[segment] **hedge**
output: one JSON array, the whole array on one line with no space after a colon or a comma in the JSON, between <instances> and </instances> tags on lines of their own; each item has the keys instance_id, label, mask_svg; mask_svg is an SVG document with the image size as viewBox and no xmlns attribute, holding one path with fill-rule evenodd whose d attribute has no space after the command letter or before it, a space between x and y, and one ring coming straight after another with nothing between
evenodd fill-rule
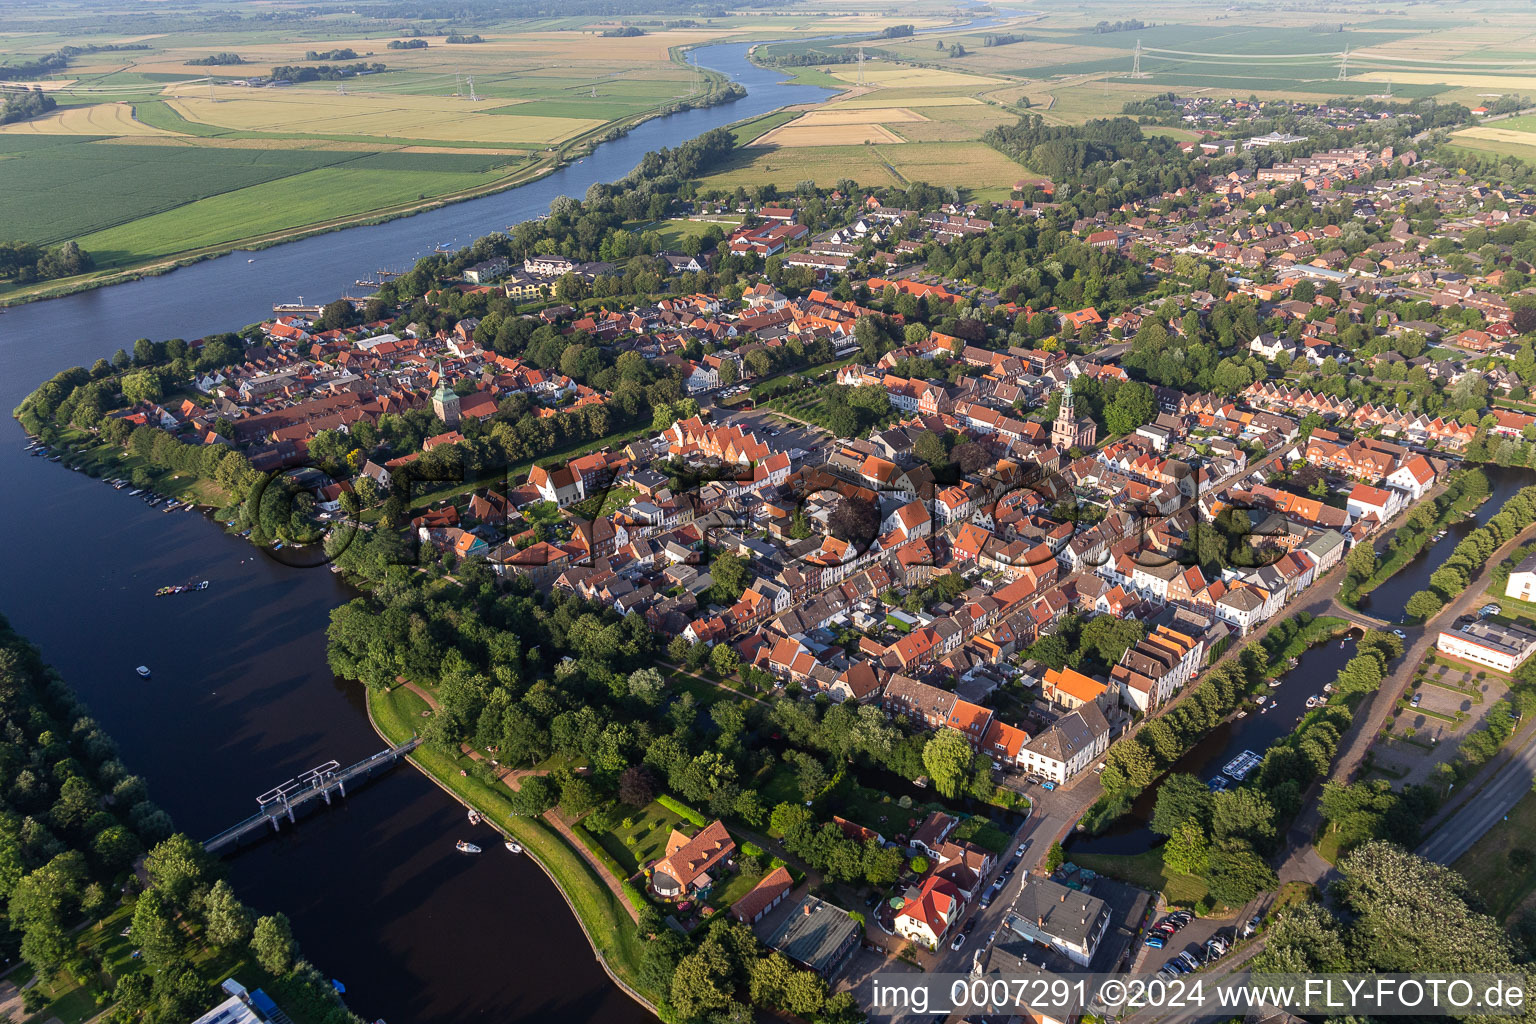
<instances>
[{"instance_id":1,"label":"hedge","mask_svg":"<svg viewBox=\"0 0 1536 1024\"><path fill-rule=\"evenodd\" d=\"M699 827L705 827L709 822L703 815L669 795L663 794L656 798L657 803L687 821Z\"/></svg>"}]
</instances>

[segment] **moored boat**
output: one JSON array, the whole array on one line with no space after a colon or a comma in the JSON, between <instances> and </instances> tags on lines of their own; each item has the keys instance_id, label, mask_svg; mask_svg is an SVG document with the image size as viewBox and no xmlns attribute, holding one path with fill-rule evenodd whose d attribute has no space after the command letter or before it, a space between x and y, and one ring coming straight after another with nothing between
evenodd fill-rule
<instances>
[{"instance_id":1,"label":"moored boat","mask_svg":"<svg viewBox=\"0 0 1536 1024\"><path fill-rule=\"evenodd\" d=\"M136 672L143 678L150 678L151 674L151 670L147 666L141 665L136 668Z\"/></svg>"},{"instance_id":2,"label":"moored boat","mask_svg":"<svg viewBox=\"0 0 1536 1024\"><path fill-rule=\"evenodd\" d=\"M468 810L468 820L471 825L477 825L481 823L481 815L474 809L472 808Z\"/></svg>"},{"instance_id":3,"label":"moored boat","mask_svg":"<svg viewBox=\"0 0 1536 1024\"><path fill-rule=\"evenodd\" d=\"M505 848L510 852L516 854L521 854L523 850L522 846L516 842L508 839L504 844Z\"/></svg>"},{"instance_id":4,"label":"moored boat","mask_svg":"<svg viewBox=\"0 0 1536 1024\"><path fill-rule=\"evenodd\" d=\"M461 840L456 843L456 848L459 852L469 854L477 854L482 852L480 846Z\"/></svg>"}]
</instances>

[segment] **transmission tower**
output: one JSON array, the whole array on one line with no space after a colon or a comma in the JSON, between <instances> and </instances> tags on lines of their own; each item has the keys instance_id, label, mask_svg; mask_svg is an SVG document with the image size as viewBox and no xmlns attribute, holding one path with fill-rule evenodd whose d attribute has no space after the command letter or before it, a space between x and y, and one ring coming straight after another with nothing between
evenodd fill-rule
<instances>
[{"instance_id":1,"label":"transmission tower","mask_svg":"<svg viewBox=\"0 0 1536 1024\"><path fill-rule=\"evenodd\" d=\"M471 103L478 103L478 97L475 91L472 75L465 77L469 92L469 99Z\"/></svg>"},{"instance_id":2,"label":"transmission tower","mask_svg":"<svg viewBox=\"0 0 1536 1024\"><path fill-rule=\"evenodd\" d=\"M210 77L208 80L209 93L210 103L216 103L217 99L214 86L214 80Z\"/></svg>"},{"instance_id":3,"label":"transmission tower","mask_svg":"<svg viewBox=\"0 0 1536 1024\"><path fill-rule=\"evenodd\" d=\"M338 95L346 96L346 91L344 82L338 81L337 87L337 91Z\"/></svg>"},{"instance_id":4,"label":"transmission tower","mask_svg":"<svg viewBox=\"0 0 1536 1024\"><path fill-rule=\"evenodd\" d=\"M462 98L462 83L461 74L458 68L455 69L455 89L454 96L457 98Z\"/></svg>"},{"instance_id":5,"label":"transmission tower","mask_svg":"<svg viewBox=\"0 0 1536 1024\"><path fill-rule=\"evenodd\" d=\"M858 53L858 70L857 85L862 86L866 85L865 70L865 56L864 49L861 44Z\"/></svg>"},{"instance_id":6,"label":"transmission tower","mask_svg":"<svg viewBox=\"0 0 1536 1024\"><path fill-rule=\"evenodd\" d=\"M1340 63L1337 80L1344 81L1347 77L1347 67L1349 55L1349 50L1347 45L1340 56Z\"/></svg>"},{"instance_id":7,"label":"transmission tower","mask_svg":"<svg viewBox=\"0 0 1536 1024\"><path fill-rule=\"evenodd\" d=\"M1140 38L1137 38L1136 47L1133 58L1133 64L1131 77L1138 79L1142 77L1141 62L1142 47Z\"/></svg>"}]
</instances>

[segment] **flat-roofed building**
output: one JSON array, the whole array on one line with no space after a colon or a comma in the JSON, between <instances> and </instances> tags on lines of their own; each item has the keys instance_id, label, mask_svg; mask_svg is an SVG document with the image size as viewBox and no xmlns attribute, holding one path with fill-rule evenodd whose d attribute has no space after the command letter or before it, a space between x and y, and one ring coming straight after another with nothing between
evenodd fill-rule
<instances>
[{"instance_id":1,"label":"flat-roofed building","mask_svg":"<svg viewBox=\"0 0 1536 1024\"><path fill-rule=\"evenodd\" d=\"M1474 621L1464 625L1440 632L1436 642L1437 649L1445 654L1507 673L1512 672L1536 651L1536 632L1520 626L1499 624L1482 621Z\"/></svg>"}]
</instances>

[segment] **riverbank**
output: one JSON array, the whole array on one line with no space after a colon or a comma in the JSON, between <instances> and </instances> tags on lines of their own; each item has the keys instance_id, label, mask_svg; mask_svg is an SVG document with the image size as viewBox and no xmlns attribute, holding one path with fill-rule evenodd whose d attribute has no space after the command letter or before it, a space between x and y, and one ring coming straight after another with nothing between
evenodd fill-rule
<instances>
[{"instance_id":1,"label":"riverbank","mask_svg":"<svg viewBox=\"0 0 1536 1024\"><path fill-rule=\"evenodd\" d=\"M624 925L632 916L575 851L541 820L514 815L504 786L484 782L466 772L474 765L469 757L454 758L422 745L406 758L425 776L459 804L477 811L497 831L521 844L526 854L538 864L570 908L597 959L614 984L653 1015L660 1015L655 1003L639 990L638 964L643 941L637 931ZM403 685L388 691L369 689L365 698L368 718L375 731L392 746L410 739L423 712L430 711L425 701Z\"/></svg>"}]
</instances>

